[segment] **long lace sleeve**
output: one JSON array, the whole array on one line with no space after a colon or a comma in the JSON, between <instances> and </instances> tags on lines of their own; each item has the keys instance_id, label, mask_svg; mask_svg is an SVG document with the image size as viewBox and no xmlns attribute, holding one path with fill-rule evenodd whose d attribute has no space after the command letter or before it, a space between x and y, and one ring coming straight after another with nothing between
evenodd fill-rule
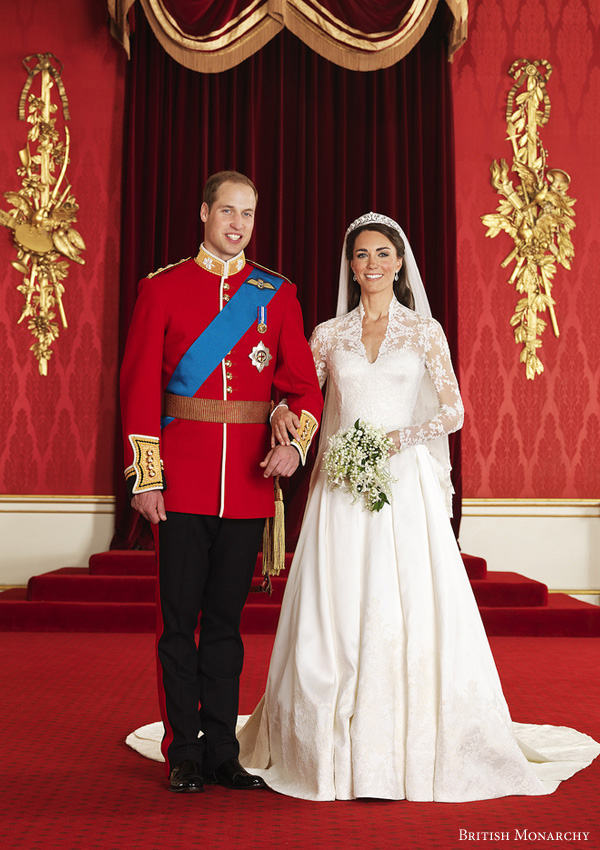
<instances>
[{"instance_id":1,"label":"long lace sleeve","mask_svg":"<svg viewBox=\"0 0 600 850\"><path fill-rule=\"evenodd\" d=\"M438 413L431 419L399 430L399 442L404 447L423 443L459 430L463 423L464 410L456 377L452 366L449 347L441 327L435 320L428 320L424 326L426 367L438 397L439 407Z\"/></svg>"},{"instance_id":2,"label":"long lace sleeve","mask_svg":"<svg viewBox=\"0 0 600 850\"><path fill-rule=\"evenodd\" d=\"M314 330L310 338L309 343L314 359L319 385L322 388L328 376L327 357L327 352L328 346L327 342L326 323L317 326Z\"/></svg>"}]
</instances>

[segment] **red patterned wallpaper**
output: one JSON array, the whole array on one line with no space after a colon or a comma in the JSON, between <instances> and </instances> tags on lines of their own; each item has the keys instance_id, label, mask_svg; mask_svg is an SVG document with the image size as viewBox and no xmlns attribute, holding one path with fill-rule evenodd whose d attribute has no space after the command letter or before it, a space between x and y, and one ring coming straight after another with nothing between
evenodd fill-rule
<instances>
[{"instance_id":1,"label":"red patterned wallpaper","mask_svg":"<svg viewBox=\"0 0 600 850\"><path fill-rule=\"evenodd\" d=\"M52 51L64 65L63 78L70 106L71 162L67 174L80 208L77 226L86 243L85 266L71 264L64 300L69 326L54 344L47 377L41 377L29 347L33 341L25 322L17 326L22 306L22 295L15 290L23 278L9 264L16 256L8 230L0 227L0 463L0 491L7 494L107 495L113 493L113 460L117 365L118 281L123 94L125 55L108 34L106 4L97 0L53 0L52 4L31 0L12 0L3 4L0 43L2 62L2 85L0 89L0 192L20 188L18 151L25 146L28 125L17 120L17 102L27 75L21 63L26 54ZM10 208L0 193L0 207Z\"/></svg>"},{"instance_id":2,"label":"red patterned wallpaper","mask_svg":"<svg viewBox=\"0 0 600 850\"><path fill-rule=\"evenodd\" d=\"M600 487L600 158L600 22L595 0L477 0L471 4L469 41L456 56L453 67L456 125L461 347L461 383L467 410L463 447L464 496L472 497L598 498ZM110 494L113 490L113 451L116 387L120 182L124 54L109 37L103 2L12 0L4 6L0 42L3 76L0 99L3 132L0 137L0 191L17 188L17 156L25 141L26 126L16 119L17 101L26 76L20 62L28 53L53 51L66 67L63 76L71 108L72 159L69 176L81 208L77 226L87 243L86 266L70 270L65 303L70 329L61 332L45 379L39 376L27 328L15 325L21 310L20 275L9 266L14 254L7 230L0 229L0 491L13 494ZM548 328L543 337L544 374L532 382L525 379L509 323L517 298L499 264L511 248L507 235L487 240L480 216L494 210L498 201L488 179L491 160L510 156L503 114L511 81L506 72L514 58L548 59L555 68L548 89L553 111L541 134L552 165L572 174L571 194L576 198L575 259L572 272L559 269L554 290L561 335L557 340Z\"/></svg>"},{"instance_id":3,"label":"red patterned wallpaper","mask_svg":"<svg viewBox=\"0 0 600 850\"><path fill-rule=\"evenodd\" d=\"M467 409L463 435L463 496L474 498L599 498L600 490L600 9L596 0L479 0L470 3L469 40L454 59L453 76L456 128L461 386ZM550 325L543 334L541 356L546 372L527 382L509 322L518 298L499 263L510 253L512 241L507 234L487 239L479 216L494 211L499 200L489 181L489 166L493 159L512 159L504 117L507 95L513 82L506 72L515 58L547 59L555 69L547 88L551 104L550 120L540 133L549 154L548 167L562 168L573 177L569 194L576 199L575 258L571 272L558 267L553 292L561 337L555 338Z\"/></svg>"}]
</instances>

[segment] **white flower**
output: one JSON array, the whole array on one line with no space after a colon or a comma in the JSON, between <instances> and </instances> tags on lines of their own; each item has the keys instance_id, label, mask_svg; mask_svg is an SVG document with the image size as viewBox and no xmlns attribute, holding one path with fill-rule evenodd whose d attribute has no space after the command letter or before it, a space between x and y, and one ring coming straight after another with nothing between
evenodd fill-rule
<instances>
[{"instance_id":1,"label":"white flower","mask_svg":"<svg viewBox=\"0 0 600 850\"><path fill-rule=\"evenodd\" d=\"M388 460L390 450L394 448L393 441L380 430L367 423L357 420L352 428L336 434L329 439L328 448L324 456L324 462L328 477L328 485L331 490L341 487L351 494L353 504L361 497L367 510L374 512L379 511L387 502L389 505L390 486L394 479L390 475Z\"/></svg>"}]
</instances>

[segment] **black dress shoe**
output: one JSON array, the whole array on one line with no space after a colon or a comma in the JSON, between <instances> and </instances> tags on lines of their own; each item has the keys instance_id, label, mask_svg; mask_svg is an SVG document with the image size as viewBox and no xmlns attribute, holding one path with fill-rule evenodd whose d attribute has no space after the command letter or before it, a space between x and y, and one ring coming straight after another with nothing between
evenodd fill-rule
<instances>
[{"instance_id":1,"label":"black dress shoe","mask_svg":"<svg viewBox=\"0 0 600 850\"><path fill-rule=\"evenodd\" d=\"M204 790L202 777L199 765L194 761L187 759L173 768L170 773L169 782L169 790L175 792L203 792Z\"/></svg>"},{"instance_id":2,"label":"black dress shoe","mask_svg":"<svg viewBox=\"0 0 600 850\"><path fill-rule=\"evenodd\" d=\"M268 787L262 778L250 774L245 770L236 757L232 757L219 766L214 772L213 782L227 788L237 790L244 790L263 789Z\"/></svg>"}]
</instances>

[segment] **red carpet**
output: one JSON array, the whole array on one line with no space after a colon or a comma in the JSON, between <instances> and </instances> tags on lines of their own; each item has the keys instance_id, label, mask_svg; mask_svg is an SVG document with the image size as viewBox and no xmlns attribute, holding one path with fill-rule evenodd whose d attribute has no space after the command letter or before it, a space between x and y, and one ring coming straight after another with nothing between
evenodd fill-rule
<instances>
[{"instance_id":1,"label":"red carpet","mask_svg":"<svg viewBox=\"0 0 600 850\"><path fill-rule=\"evenodd\" d=\"M124 745L124 736L138 725L157 719L153 637L145 634L38 634L22 633L2 634L0 661L4 676L2 721L5 776L3 787L2 847L11 850L217 850L282 850L389 850L457 850L461 848L516 850L533 845L551 848L600 846L600 760L562 785L554 795L537 798L516 797L465 804L441 804L371 801L313 803L291 799L269 792L238 793L211 786L204 795L175 796L164 789L163 766L143 759ZM600 640L571 638L504 638L491 640L514 720L574 726L600 740L600 678ZM255 635L246 639L246 661L242 684L241 711L250 712L264 688L272 637ZM589 841L514 840L515 831L589 831ZM460 840L461 828L473 833L509 832L510 840Z\"/></svg>"},{"instance_id":2,"label":"red carpet","mask_svg":"<svg viewBox=\"0 0 600 850\"><path fill-rule=\"evenodd\" d=\"M26 589L16 588L0 594L0 631L143 632L153 632L155 628L155 586L156 564L153 552L131 551L113 551L92 555L88 569L64 568L33 577ZM587 604L562 594L549 595L546 585L513 572L488 572L484 559L464 554L463 559L488 635L551 636L600 636L600 607ZM287 572L273 582L274 592L272 597L262 593L251 593L243 613L242 624L245 633L273 633L276 629ZM259 556L256 569L256 585L260 584L262 562ZM288 570L293 556L287 555Z\"/></svg>"}]
</instances>

